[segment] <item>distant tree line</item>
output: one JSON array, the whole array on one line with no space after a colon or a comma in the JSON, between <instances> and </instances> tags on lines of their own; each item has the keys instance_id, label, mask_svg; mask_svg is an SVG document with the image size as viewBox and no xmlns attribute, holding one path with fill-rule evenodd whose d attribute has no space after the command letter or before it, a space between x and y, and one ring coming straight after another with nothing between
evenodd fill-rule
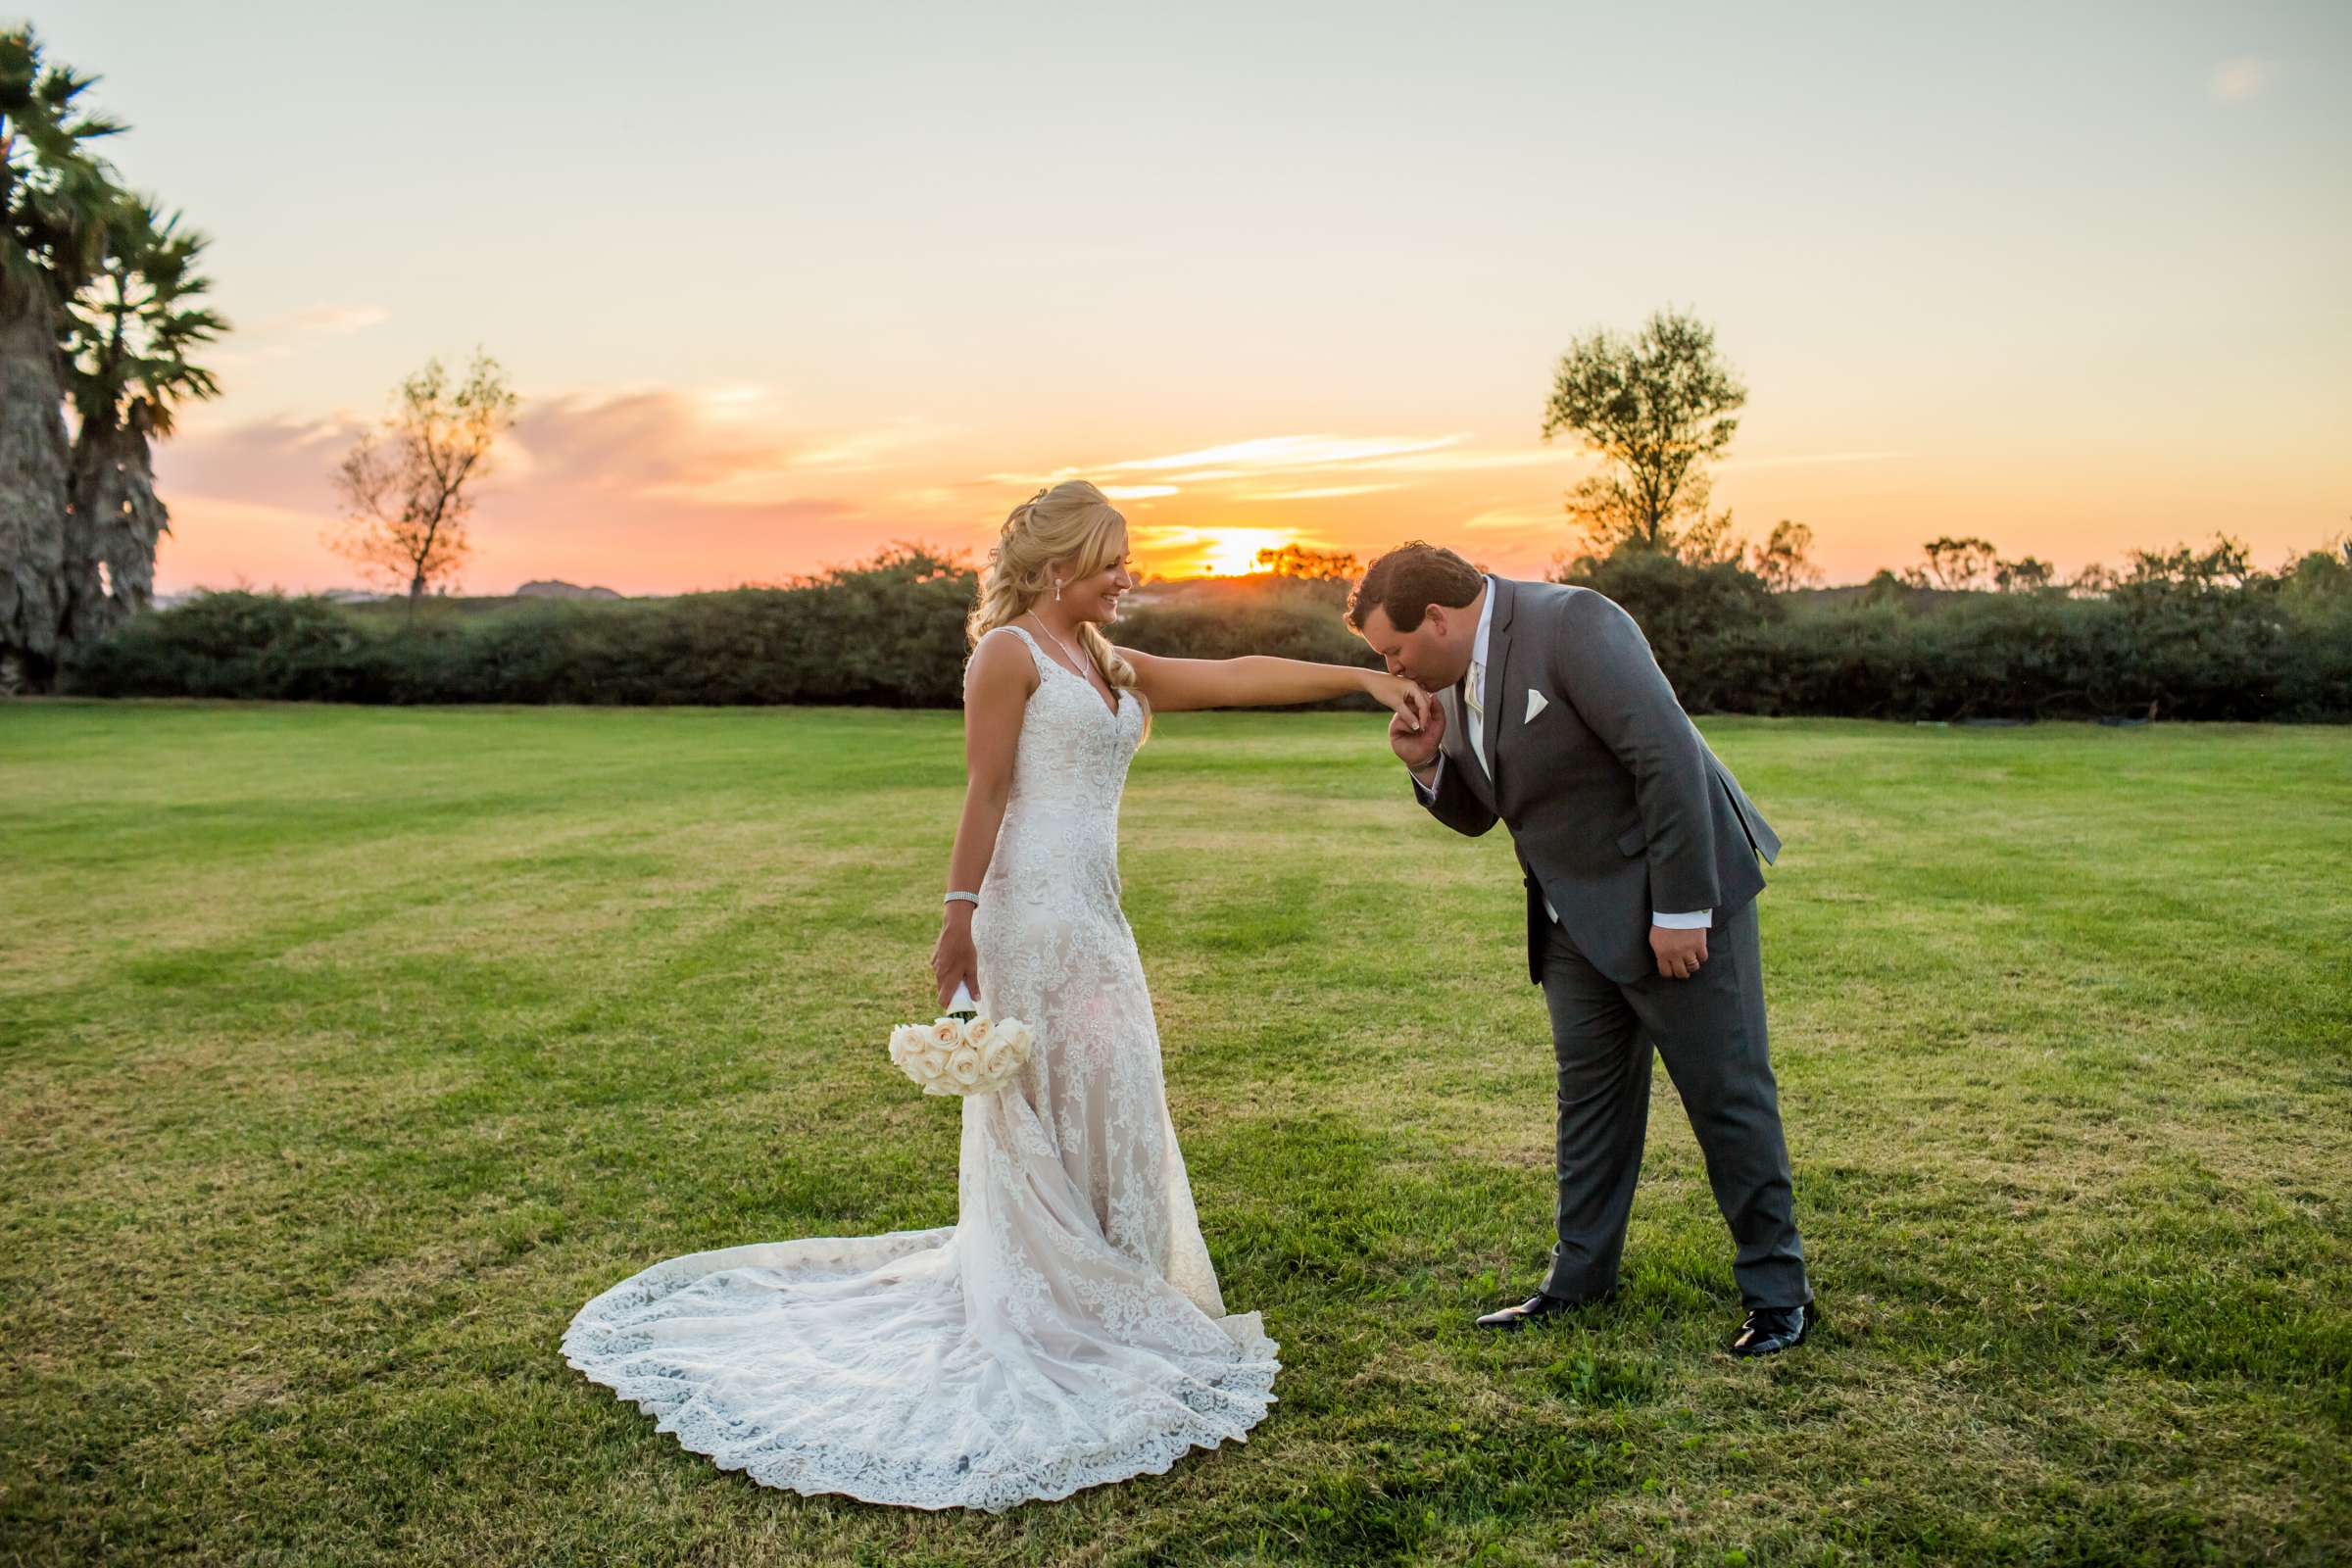
<instances>
[{"instance_id":1,"label":"distant tree line","mask_svg":"<svg viewBox=\"0 0 2352 1568\"><path fill-rule=\"evenodd\" d=\"M2138 553L2106 590L1919 586L1890 571L1858 588L1776 591L1755 565L1629 548L1572 566L1568 579L1608 594L1637 617L1686 706L1696 711L1941 720L2065 717L2352 721L2352 547L2312 553L2277 574L2256 569L2226 540L2208 549ZM73 671L74 689L93 695L223 697L381 703L796 704L953 707L960 701L964 616L977 589L969 564L903 545L868 563L777 587L619 602L534 601L465 611L470 601L433 601L413 620L390 608L239 592L208 594L125 623ZM1346 579L1263 576L1169 586L1111 628L1116 641L1155 653L1208 659L1257 652L1363 664L1373 661L1341 617Z\"/></svg>"},{"instance_id":2,"label":"distant tree line","mask_svg":"<svg viewBox=\"0 0 2352 1568\"><path fill-rule=\"evenodd\" d=\"M1634 550L1581 563L1564 577L1607 594L1633 612L1686 706L1698 711L1938 720L2074 718L2352 721L2352 544L2311 553L2275 574L2253 568L2242 546L2224 539L2209 548L2138 553L2101 587L2049 585L2012 571L2003 584L1940 587L1932 572L1881 572L1864 587L1774 593L1758 572L1734 562L1698 563Z\"/></svg>"},{"instance_id":3,"label":"distant tree line","mask_svg":"<svg viewBox=\"0 0 2352 1568\"><path fill-rule=\"evenodd\" d=\"M1564 353L1544 412L1544 436L1573 431L1600 466L1566 498L1583 548L1555 563L1554 577L1606 592L1636 617L1686 706L1696 711L1969 721L2049 717L2352 720L2352 543L2311 553L2275 573L2260 570L2237 541L2135 553L2119 571L2096 565L2063 583L2048 564L1972 536L1927 540L1919 564L1853 588L1816 589L1809 528L1783 518L1760 544L1742 545L1727 513L1710 513L1708 465L1729 447L1746 392L1702 322L1669 309L1631 338L1595 331ZM364 437L338 475L355 533L342 546L407 592L407 612L248 593L219 593L126 621L68 668L74 689L93 694L303 699L374 703L816 704L950 707L960 702L964 617L977 590L969 563L905 544L867 564L771 587L617 603L537 602L488 607L422 596L463 559L465 510L514 406L495 363L478 358L466 382L454 385L435 363L404 386L381 441ZM1296 545L1260 552L1253 576L1157 585L1110 632L1119 642L1153 653L1210 659L1256 653L1367 664L1375 662L1340 614L1358 558Z\"/></svg>"}]
</instances>

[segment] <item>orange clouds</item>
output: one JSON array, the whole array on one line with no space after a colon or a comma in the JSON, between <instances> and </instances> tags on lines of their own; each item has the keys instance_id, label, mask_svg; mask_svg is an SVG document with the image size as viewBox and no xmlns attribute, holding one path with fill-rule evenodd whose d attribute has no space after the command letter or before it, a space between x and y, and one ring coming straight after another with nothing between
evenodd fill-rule
<instances>
[{"instance_id":1,"label":"orange clouds","mask_svg":"<svg viewBox=\"0 0 2352 1568\"><path fill-rule=\"evenodd\" d=\"M1172 442L1163 454L1101 459L1031 431L1013 440L905 419L857 428L811 426L789 416L763 387L654 388L527 400L474 517L468 591L502 593L527 578L557 576L641 594L726 587L863 559L895 539L980 554L1009 507L1040 485L1073 473L1097 479L1129 514L1140 566L1160 573L1243 565L1242 542L1373 553L1409 536L1450 542L1484 565L1533 575L1573 544L1560 500L1592 461L1564 446L1446 433L1295 433ZM2308 485L2201 480L2185 455L2163 464L2078 453L1992 461L1976 452L1862 449L1777 453L1765 448L1721 465L1714 495L1750 538L1787 516L1813 526L1819 564L1835 581L1916 560L1919 540L1948 532L1982 534L2009 553L2042 555L2065 567L2227 529L2248 538L2265 560L2319 542L2330 498ZM337 519L328 475L360 426L345 417L193 427L160 451L161 483L176 519L159 566L167 590L246 580L300 589L351 583L351 568L318 542Z\"/></svg>"},{"instance_id":2,"label":"orange clouds","mask_svg":"<svg viewBox=\"0 0 2352 1568\"><path fill-rule=\"evenodd\" d=\"M475 552L464 579L469 591L499 593L531 576L593 580L632 593L668 592L780 578L823 562L855 560L908 527L857 493L856 478L884 438L854 433L780 439L770 424L728 417L723 398L653 390L532 401L501 446L470 527ZM191 433L161 451L159 478L177 520L159 562L165 586L220 585L241 579L309 589L351 581L351 569L318 542L338 521L329 474L360 428L356 420L315 421L268 420Z\"/></svg>"}]
</instances>

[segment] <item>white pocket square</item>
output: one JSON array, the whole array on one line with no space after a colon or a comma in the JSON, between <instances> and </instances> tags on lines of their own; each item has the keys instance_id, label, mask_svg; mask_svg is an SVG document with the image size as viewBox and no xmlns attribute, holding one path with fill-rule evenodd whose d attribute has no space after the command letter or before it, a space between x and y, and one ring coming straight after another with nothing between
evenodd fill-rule
<instances>
[{"instance_id":1,"label":"white pocket square","mask_svg":"<svg viewBox=\"0 0 2352 1568\"><path fill-rule=\"evenodd\" d=\"M1528 691L1527 711L1523 722L1532 722L1547 706L1546 700L1539 690L1530 687Z\"/></svg>"}]
</instances>

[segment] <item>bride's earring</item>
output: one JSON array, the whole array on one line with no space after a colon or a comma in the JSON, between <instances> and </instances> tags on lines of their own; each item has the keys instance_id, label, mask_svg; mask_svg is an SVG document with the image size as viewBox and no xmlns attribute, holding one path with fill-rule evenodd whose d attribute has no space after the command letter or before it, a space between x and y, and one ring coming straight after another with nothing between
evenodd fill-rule
<instances>
[{"instance_id":1,"label":"bride's earring","mask_svg":"<svg viewBox=\"0 0 2352 1568\"><path fill-rule=\"evenodd\" d=\"M1061 591L1062 587L1061 581L1057 579L1054 582L1054 596L1056 603L1060 602L1062 595Z\"/></svg>"}]
</instances>

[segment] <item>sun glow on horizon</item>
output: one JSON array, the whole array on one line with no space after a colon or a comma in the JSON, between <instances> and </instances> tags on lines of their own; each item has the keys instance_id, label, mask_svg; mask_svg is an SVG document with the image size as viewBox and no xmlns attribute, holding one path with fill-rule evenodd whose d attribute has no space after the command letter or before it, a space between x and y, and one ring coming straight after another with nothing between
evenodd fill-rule
<instances>
[{"instance_id":1,"label":"sun glow on horizon","mask_svg":"<svg viewBox=\"0 0 2352 1568\"><path fill-rule=\"evenodd\" d=\"M1286 535L1277 530L1259 529L1205 529L1206 548L1201 558L1202 568L1209 573L1222 576L1248 575L1256 569L1259 551L1278 549L1286 542Z\"/></svg>"}]
</instances>

